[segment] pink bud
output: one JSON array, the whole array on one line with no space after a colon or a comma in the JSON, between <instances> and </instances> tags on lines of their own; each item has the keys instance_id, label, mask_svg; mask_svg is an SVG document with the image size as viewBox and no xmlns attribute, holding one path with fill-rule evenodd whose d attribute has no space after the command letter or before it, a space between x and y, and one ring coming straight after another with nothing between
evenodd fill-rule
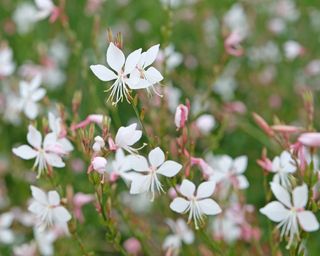
<instances>
[{"instance_id":1,"label":"pink bud","mask_svg":"<svg viewBox=\"0 0 320 256\"><path fill-rule=\"evenodd\" d=\"M257 162L257 163L263 170L270 171L272 170L272 161L270 159L266 158L262 159L258 159Z\"/></svg>"},{"instance_id":2,"label":"pink bud","mask_svg":"<svg viewBox=\"0 0 320 256\"><path fill-rule=\"evenodd\" d=\"M117 147L114 141L110 136L108 139L109 149L112 151L116 151L117 149Z\"/></svg>"},{"instance_id":3,"label":"pink bud","mask_svg":"<svg viewBox=\"0 0 320 256\"><path fill-rule=\"evenodd\" d=\"M94 170L101 174L102 174L106 171L107 161L105 158L101 157L95 157L91 163L93 167Z\"/></svg>"},{"instance_id":4,"label":"pink bud","mask_svg":"<svg viewBox=\"0 0 320 256\"><path fill-rule=\"evenodd\" d=\"M274 134L273 130L271 128L267 123L261 116L256 113L252 113L254 119L256 123L267 135L272 137Z\"/></svg>"},{"instance_id":5,"label":"pink bud","mask_svg":"<svg viewBox=\"0 0 320 256\"><path fill-rule=\"evenodd\" d=\"M92 195L86 194L79 192L81 193L76 193L73 199L74 210L75 216L80 222L83 222L84 219L83 214L81 209L84 205L89 203L93 201L94 200L94 196Z\"/></svg>"},{"instance_id":6,"label":"pink bud","mask_svg":"<svg viewBox=\"0 0 320 256\"><path fill-rule=\"evenodd\" d=\"M182 104L181 104L177 107L175 115L175 124L178 129L181 128L183 128L185 125L186 120L187 122L188 116L188 111L189 113L188 107Z\"/></svg>"},{"instance_id":7,"label":"pink bud","mask_svg":"<svg viewBox=\"0 0 320 256\"><path fill-rule=\"evenodd\" d=\"M298 141L305 146L312 147L319 147L320 145L320 133L315 132L312 132L308 133L304 133L299 136Z\"/></svg>"},{"instance_id":8,"label":"pink bud","mask_svg":"<svg viewBox=\"0 0 320 256\"><path fill-rule=\"evenodd\" d=\"M301 132L301 128L295 126L285 125L274 125L271 127L275 132L288 133L286 134L293 133L297 133Z\"/></svg>"},{"instance_id":9,"label":"pink bud","mask_svg":"<svg viewBox=\"0 0 320 256\"><path fill-rule=\"evenodd\" d=\"M239 56L243 55L244 51L240 44L241 43L243 39L240 35L240 34L236 32L233 32L225 39L224 46L227 53L233 56L239 57Z\"/></svg>"},{"instance_id":10,"label":"pink bud","mask_svg":"<svg viewBox=\"0 0 320 256\"><path fill-rule=\"evenodd\" d=\"M96 114L92 114L88 116L85 120L80 122L80 123L77 124L72 126L71 129L71 130L75 131L74 130L81 128L83 128L85 127L91 123L102 124L103 119L103 115Z\"/></svg>"},{"instance_id":11,"label":"pink bud","mask_svg":"<svg viewBox=\"0 0 320 256\"><path fill-rule=\"evenodd\" d=\"M125 249L129 254L138 255L138 254L141 250L141 246L139 241L136 238L132 237L128 239L124 242L124 247Z\"/></svg>"}]
</instances>

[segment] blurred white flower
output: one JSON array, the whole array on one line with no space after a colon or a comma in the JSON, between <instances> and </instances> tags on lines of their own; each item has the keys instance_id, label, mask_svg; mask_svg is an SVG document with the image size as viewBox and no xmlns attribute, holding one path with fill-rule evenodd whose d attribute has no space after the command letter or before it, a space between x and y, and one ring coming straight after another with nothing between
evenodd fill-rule
<instances>
[{"instance_id":1,"label":"blurred white flower","mask_svg":"<svg viewBox=\"0 0 320 256\"><path fill-rule=\"evenodd\" d=\"M165 62L165 65L168 71L171 71L182 63L183 59L183 55L180 53L175 51L175 49L174 45L170 44L164 50L160 51L157 60L161 62Z\"/></svg>"},{"instance_id":2,"label":"blurred white flower","mask_svg":"<svg viewBox=\"0 0 320 256\"><path fill-rule=\"evenodd\" d=\"M28 210L36 215L37 221L37 226L40 232L54 225L65 224L71 219L71 216L67 209L61 205L60 201L60 197L57 191L50 191L46 193L42 190L32 185L31 188L33 199L32 203L29 205Z\"/></svg>"},{"instance_id":3,"label":"blurred white flower","mask_svg":"<svg viewBox=\"0 0 320 256\"><path fill-rule=\"evenodd\" d=\"M210 133L215 126L216 122L214 117L212 115L208 114L204 114L200 116L199 116L196 121L196 125L199 130L204 134L206 135Z\"/></svg>"},{"instance_id":4,"label":"blurred white flower","mask_svg":"<svg viewBox=\"0 0 320 256\"><path fill-rule=\"evenodd\" d=\"M287 59L292 60L296 58L302 54L304 50L304 48L297 42L292 40L288 40L290 41L285 42L284 47L283 45L284 49L285 55Z\"/></svg>"},{"instance_id":5,"label":"blurred white flower","mask_svg":"<svg viewBox=\"0 0 320 256\"><path fill-rule=\"evenodd\" d=\"M45 96L46 90L42 88L40 88L41 82L41 76L38 75L31 80L31 82L21 81L19 84L20 95L21 99L20 106L21 109L29 119L35 119L38 115L39 111L39 107L37 103L39 101Z\"/></svg>"},{"instance_id":6,"label":"blurred white flower","mask_svg":"<svg viewBox=\"0 0 320 256\"><path fill-rule=\"evenodd\" d=\"M12 224L14 217L12 213L8 212L0 215L0 243L9 244L13 243L15 239L14 233L11 231L10 227Z\"/></svg>"},{"instance_id":7,"label":"blurred white flower","mask_svg":"<svg viewBox=\"0 0 320 256\"><path fill-rule=\"evenodd\" d=\"M249 33L250 29L248 19L247 21L247 16L241 4L237 3L233 5L232 5L230 9L228 11L224 16L223 21L230 31L230 32L237 33L241 38L245 38Z\"/></svg>"},{"instance_id":8,"label":"blurred white flower","mask_svg":"<svg viewBox=\"0 0 320 256\"><path fill-rule=\"evenodd\" d=\"M13 55L12 49L7 46L3 46L5 47L0 47L0 78L9 76L14 72L15 68L15 62L14 64L13 59L12 55Z\"/></svg>"},{"instance_id":9,"label":"blurred white flower","mask_svg":"<svg viewBox=\"0 0 320 256\"><path fill-rule=\"evenodd\" d=\"M187 198L187 199L180 197L175 198L170 205L170 208L174 211L180 213L185 213L189 212L188 222L190 222L193 218L195 225L196 230L199 228L198 223L203 223L203 215L214 215L218 214L222 211L220 207L214 200L210 198L215 190L216 185L214 181L210 181L201 183L198 187L196 194L195 195L196 188L193 182L186 179L184 179L179 189L181 194Z\"/></svg>"},{"instance_id":10,"label":"blurred white flower","mask_svg":"<svg viewBox=\"0 0 320 256\"><path fill-rule=\"evenodd\" d=\"M237 240L241 237L241 229L237 222L236 222L234 218L230 218L230 216L226 214L224 216L215 218L212 225L213 230L215 238L218 239L222 239L227 242L231 243Z\"/></svg>"},{"instance_id":11,"label":"blurred white flower","mask_svg":"<svg viewBox=\"0 0 320 256\"><path fill-rule=\"evenodd\" d=\"M128 156L128 161L131 167L135 172L128 174L128 178L130 179L131 183L130 194L138 194L147 192L151 192L152 196L151 201L154 201L155 191L163 192L163 188L158 176L161 175L168 177L172 177L176 175L181 169L182 165L174 161L169 160L165 161L165 156L163 151L158 147L152 150L151 150L148 156L149 164L145 157L137 155Z\"/></svg>"},{"instance_id":12,"label":"blurred white flower","mask_svg":"<svg viewBox=\"0 0 320 256\"><path fill-rule=\"evenodd\" d=\"M18 33L22 35L26 34L32 30L36 21L36 15L37 11L35 7L31 4L27 2L23 2L22 4L19 4L13 14L13 20L16 24Z\"/></svg>"},{"instance_id":13,"label":"blurred white flower","mask_svg":"<svg viewBox=\"0 0 320 256\"><path fill-rule=\"evenodd\" d=\"M291 248L290 247L295 238L299 240L300 239L299 230L299 225L305 232L310 232L315 231L319 229L319 223L316 218L313 212L305 209L308 201L308 188L306 184L301 185L294 188L292 192L292 201L290 195L288 191L283 187L277 183L271 182L270 184L272 192L278 201L273 201L269 203L264 207L260 209L260 212L265 215L271 220L275 222L279 222L277 228L281 229L281 237L289 236L287 248Z\"/></svg>"},{"instance_id":14,"label":"blurred white flower","mask_svg":"<svg viewBox=\"0 0 320 256\"><path fill-rule=\"evenodd\" d=\"M105 144L104 139L100 136L96 136L94 139L95 142L94 143L92 147L93 151L98 152L100 152L103 147L104 149Z\"/></svg>"},{"instance_id":15,"label":"blurred white flower","mask_svg":"<svg viewBox=\"0 0 320 256\"><path fill-rule=\"evenodd\" d=\"M50 16L55 9L56 8L52 1L50 0L34 0L37 8L37 12L35 16L36 20L41 20L46 18Z\"/></svg>"},{"instance_id":16,"label":"blurred white flower","mask_svg":"<svg viewBox=\"0 0 320 256\"><path fill-rule=\"evenodd\" d=\"M37 254L37 246L35 242L33 241L29 243L25 243L23 244L18 246L14 246L13 249L13 255L16 256L36 256Z\"/></svg>"},{"instance_id":17,"label":"blurred white flower","mask_svg":"<svg viewBox=\"0 0 320 256\"><path fill-rule=\"evenodd\" d=\"M31 159L36 158L33 168L36 168L38 165L38 179L41 175L43 170L47 170L50 171L49 168L54 167L61 168L65 166L65 164L62 159L61 156L67 153L62 145L58 142L56 137L54 133L47 134L42 143L42 136L40 132L31 125L30 124L28 128L27 141L32 147L28 145L23 145L12 149L13 153L23 159L27 160Z\"/></svg>"}]
</instances>

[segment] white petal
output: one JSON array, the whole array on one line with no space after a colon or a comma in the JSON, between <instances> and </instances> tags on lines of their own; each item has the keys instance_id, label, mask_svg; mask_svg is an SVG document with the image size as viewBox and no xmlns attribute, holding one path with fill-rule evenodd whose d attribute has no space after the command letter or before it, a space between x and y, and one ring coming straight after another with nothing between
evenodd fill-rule
<instances>
[{"instance_id":1,"label":"white petal","mask_svg":"<svg viewBox=\"0 0 320 256\"><path fill-rule=\"evenodd\" d=\"M279 222L283 220L288 217L289 212L280 202L276 201L273 201L269 203L264 207L260 209L260 212L265 215L271 220L277 222Z\"/></svg>"},{"instance_id":2,"label":"white petal","mask_svg":"<svg viewBox=\"0 0 320 256\"><path fill-rule=\"evenodd\" d=\"M291 203L290 196L287 190L277 183L273 182L270 182L271 188L272 191L274 195L277 199L279 201L289 208L291 208L292 204Z\"/></svg>"},{"instance_id":3,"label":"white petal","mask_svg":"<svg viewBox=\"0 0 320 256\"><path fill-rule=\"evenodd\" d=\"M99 65L91 65L90 68L97 78L101 80L102 81L109 81L117 79L117 75L109 69L106 67L102 65L98 64Z\"/></svg>"},{"instance_id":4,"label":"white petal","mask_svg":"<svg viewBox=\"0 0 320 256\"><path fill-rule=\"evenodd\" d=\"M165 162L159 167L160 168L156 171L158 175L159 174L163 175L167 177L172 177L174 176L181 170L182 166L182 165L174 161L169 160Z\"/></svg>"},{"instance_id":5,"label":"white petal","mask_svg":"<svg viewBox=\"0 0 320 256\"><path fill-rule=\"evenodd\" d=\"M193 196L196 188L195 187L194 183L193 183L190 181L186 179L184 179L181 185L179 190L180 190L181 193L185 196L189 198Z\"/></svg>"},{"instance_id":6,"label":"white petal","mask_svg":"<svg viewBox=\"0 0 320 256\"><path fill-rule=\"evenodd\" d=\"M28 129L27 140L29 144L33 146L33 147L37 149L41 148L42 138L42 136L40 132L31 125L29 125Z\"/></svg>"},{"instance_id":7,"label":"white petal","mask_svg":"<svg viewBox=\"0 0 320 256\"><path fill-rule=\"evenodd\" d=\"M126 60L124 72L125 76L126 75L130 73L134 70L138 63L141 55L141 49L139 49L129 54Z\"/></svg>"},{"instance_id":8,"label":"white petal","mask_svg":"<svg viewBox=\"0 0 320 256\"><path fill-rule=\"evenodd\" d=\"M127 160L133 170L140 172L147 172L149 170L149 166L147 161L145 157L138 155L129 155Z\"/></svg>"},{"instance_id":9,"label":"white petal","mask_svg":"<svg viewBox=\"0 0 320 256\"><path fill-rule=\"evenodd\" d=\"M159 71L153 67L149 67L151 68L147 68L149 69L145 71L145 75L147 80L152 84L154 84L158 83L163 80L163 77Z\"/></svg>"},{"instance_id":10,"label":"white petal","mask_svg":"<svg viewBox=\"0 0 320 256\"><path fill-rule=\"evenodd\" d=\"M61 157L53 153L47 153L46 155L45 153L45 158L48 164L53 167L61 168L65 167L65 163L63 161Z\"/></svg>"},{"instance_id":11,"label":"white petal","mask_svg":"<svg viewBox=\"0 0 320 256\"><path fill-rule=\"evenodd\" d=\"M56 206L60 204L60 197L58 193L56 192L58 191L49 191L48 194L48 201L51 206Z\"/></svg>"},{"instance_id":12,"label":"white petal","mask_svg":"<svg viewBox=\"0 0 320 256\"><path fill-rule=\"evenodd\" d=\"M125 62L125 57L122 51L111 42L108 47L107 52L106 59L108 64L114 71L119 72L122 68Z\"/></svg>"},{"instance_id":13,"label":"white petal","mask_svg":"<svg viewBox=\"0 0 320 256\"><path fill-rule=\"evenodd\" d=\"M52 9L54 5L53 4L51 0L35 0L35 3L39 9L50 10Z\"/></svg>"},{"instance_id":14,"label":"white petal","mask_svg":"<svg viewBox=\"0 0 320 256\"><path fill-rule=\"evenodd\" d=\"M156 45L155 45L149 48L146 53L144 57L145 58L144 61L144 66L146 67L150 65L155 61L159 51L159 47L160 45L158 44Z\"/></svg>"},{"instance_id":15,"label":"white petal","mask_svg":"<svg viewBox=\"0 0 320 256\"><path fill-rule=\"evenodd\" d=\"M159 167L163 162L164 164L165 157L164 152L158 147L152 150L151 150L148 156L149 161L151 165L151 166L155 167Z\"/></svg>"},{"instance_id":16,"label":"white petal","mask_svg":"<svg viewBox=\"0 0 320 256\"><path fill-rule=\"evenodd\" d=\"M61 222L66 222L70 220L71 218L71 216L69 212L64 207L61 206L53 208L53 217L54 217L56 221Z\"/></svg>"},{"instance_id":17,"label":"white petal","mask_svg":"<svg viewBox=\"0 0 320 256\"><path fill-rule=\"evenodd\" d=\"M47 196L45 192L42 190L34 186L30 186L32 193L33 198L38 202L44 204L44 205L48 204Z\"/></svg>"},{"instance_id":18,"label":"white petal","mask_svg":"<svg viewBox=\"0 0 320 256\"><path fill-rule=\"evenodd\" d=\"M130 194L138 194L147 192L149 189L151 180L151 176L149 175L143 175L136 173L137 174L130 175L129 178L131 181Z\"/></svg>"},{"instance_id":19,"label":"white petal","mask_svg":"<svg viewBox=\"0 0 320 256\"><path fill-rule=\"evenodd\" d=\"M32 91L33 91L40 87L42 80L41 75L37 74L39 75L37 75L31 80L29 90Z\"/></svg>"},{"instance_id":20,"label":"white petal","mask_svg":"<svg viewBox=\"0 0 320 256\"><path fill-rule=\"evenodd\" d=\"M233 164L234 168L236 169L236 173L241 174L246 171L248 160L247 156L241 156L236 158L235 157Z\"/></svg>"},{"instance_id":21,"label":"white petal","mask_svg":"<svg viewBox=\"0 0 320 256\"><path fill-rule=\"evenodd\" d=\"M216 183L213 181L207 181L209 182L204 182L199 185L197 189L197 196L196 194L197 199L200 199L210 197L213 193L215 189Z\"/></svg>"},{"instance_id":22,"label":"white petal","mask_svg":"<svg viewBox=\"0 0 320 256\"><path fill-rule=\"evenodd\" d=\"M142 131L138 130L136 131L134 131L134 134L133 132L131 136L127 141L127 145L130 146L134 144L138 141L139 141L142 136Z\"/></svg>"},{"instance_id":23,"label":"white petal","mask_svg":"<svg viewBox=\"0 0 320 256\"><path fill-rule=\"evenodd\" d=\"M303 212L298 212L298 219L301 226L304 231L310 232L315 231L319 229L319 223L314 214L310 211L301 211Z\"/></svg>"},{"instance_id":24,"label":"white petal","mask_svg":"<svg viewBox=\"0 0 320 256\"><path fill-rule=\"evenodd\" d=\"M238 177L237 175L238 188L241 189L245 189L249 187L249 183L247 179L244 175L239 175Z\"/></svg>"},{"instance_id":25,"label":"white petal","mask_svg":"<svg viewBox=\"0 0 320 256\"><path fill-rule=\"evenodd\" d=\"M27 117L32 120L33 120L37 117L39 112L38 107L38 105L32 101L30 99L24 107L24 112Z\"/></svg>"},{"instance_id":26,"label":"white petal","mask_svg":"<svg viewBox=\"0 0 320 256\"><path fill-rule=\"evenodd\" d=\"M308 188L306 184L304 184L301 186L296 187L293 191L293 203L294 207L299 208L305 208L306 205L308 200Z\"/></svg>"},{"instance_id":27,"label":"white petal","mask_svg":"<svg viewBox=\"0 0 320 256\"><path fill-rule=\"evenodd\" d=\"M33 213L37 215L41 214L45 209L48 206L43 204L42 204L36 201L33 202L29 205L28 210L32 213Z\"/></svg>"},{"instance_id":28,"label":"white petal","mask_svg":"<svg viewBox=\"0 0 320 256\"><path fill-rule=\"evenodd\" d=\"M25 160L27 160L35 158L38 154L38 152L31 148L31 147L27 145L23 145L16 148L13 148L12 151L14 154Z\"/></svg>"},{"instance_id":29,"label":"white petal","mask_svg":"<svg viewBox=\"0 0 320 256\"><path fill-rule=\"evenodd\" d=\"M74 149L73 146L70 141L66 138L62 138L58 140L58 143L62 145L63 149L68 152L72 151Z\"/></svg>"},{"instance_id":30,"label":"white petal","mask_svg":"<svg viewBox=\"0 0 320 256\"><path fill-rule=\"evenodd\" d=\"M172 210L179 213L183 213L188 207L190 203L190 202L184 199L185 198L178 197L176 198L171 202L170 207Z\"/></svg>"},{"instance_id":31,"label":"white petal","mask_svg":"<svg viewBox=\"0 0 320 256\"><path fill-rule=\"evenodd\" d=\"M219 205L213 200L209 198L208 198L206 199L205 199L198 201L198 203L200 207L202 212L207 215L215 215L221 213L222 211Z\"/></svg>"}]
</instances>

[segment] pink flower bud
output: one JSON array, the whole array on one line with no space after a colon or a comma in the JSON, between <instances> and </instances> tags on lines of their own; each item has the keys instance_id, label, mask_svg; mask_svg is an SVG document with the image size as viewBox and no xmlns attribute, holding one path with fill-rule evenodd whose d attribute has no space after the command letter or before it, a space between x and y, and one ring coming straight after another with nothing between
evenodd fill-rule
<instances>
[{"instance_id":1,"label":"pink flower bud","mask_svg":"<svg viewBox=\"0 0 320 256\"><path fill-rule=\"evenodd\" d=\"M301 128L295 126L285 125L274 125L271 127L275 132L288 133L286 134L293 133L297 133L301 132Z\"/></svg>"},{"instance_id":2,"label":"pink flower bud","mask_svg":"<svg viewBox=\"0 0 320 256\"><path fill-rule=\"evenodd\" d=\"M233 56L239 57L239 56L243 55L244 51L240 44L241 43L243 39L240 34L236 32L233 32L225 39L224 46L227 53Z\"/></svg>"},{"instance_id":3,"label":"pink flower bud","mask_svg":"<svg viewBox=\"0 0 320 256\"><path fill-rule=\"evenodd\" d=\"M136 238L132 237L128 239L124 242L124 247L125 249L129 254L138 255L138 254L141 250L141 246L139 241Z\"/></svg>"},{"instance_id":4,"label":"pink flower bud","mask_svg":"<svg viewBox=\"0 0 320 256\"><path fill-rule=\"evenodd\" d=\"M79 192L81 193L76 193L73 199L74 211L75 217L81 222L83 222L84 218L83 216L82 209L81 209L84 205L89 203L93 201L94 200L94 196L92 195L86 194Z\"/></svg>"},{"instance_id":5,"label":"pink flower bud","mask_svg":"<svg viewBox=\"0 0 320 256\"><path fill-rule=\"evenodd\" d=\"M256 113L252 113L254 120L259 127L269 136L272 137L274 134L273 130L271 128L267 123L261 116Z\"/></svg>"},{"instance_id":6,"label":"pink flower bud","mask_svg":"<svg viewBox=\"0 0 320 256\"><path fill-rule=\"evenodd\" d=\"M110 136L108 139L109 149L112 151L116 151L117 149L117 147L114 141Z\"/></svg>"},{"instance_id":7,"label":"pink flower bud","mask_svg":"<svg viewBox=\"0 0 320 256\"><path fill-rule=\"evenodd\" d=\"M92 162L91 164L92 164L94 170L101 174L102 174L106 171L107 161L105 158L101 157L95 157Z\"/></svg>"},{"instance_id":8,"label":"pink flower bud","mask_svg":"<svg viewBox=\"0 0 320 256\"><path fill-rule=\"evenodd\" d=\"M209 134L214 127L215 127L216 123L215 119L212 115L206 114L204 114L197 118L196 123L197 128L204 134Z\"/></svg>"},{"instance_id":9,"label":"pink flower bud","mask_svg":"<svg viewBox=\"0 0 320 256\"><path fill-rule=\"evenodd\" d=\"M181 128L183 128L185 126L185 122L186 122L188 118L188 114L189 110L188 107L182 104L181 104L177 107L175 115L175 124L178 129Z\"/></svg>"},{"instance_id":10,"label":"pink flower bud","mask_svg":"<svg viewBox=\"0 0 320 256\"><path fill-rule=\"evenodd\" d=\"M320 145L320 133L315 132L312 132L308 133L304 133L299 136L298 141L305 146L312 147L319 147Z\"/></svg>"}]
</instances>

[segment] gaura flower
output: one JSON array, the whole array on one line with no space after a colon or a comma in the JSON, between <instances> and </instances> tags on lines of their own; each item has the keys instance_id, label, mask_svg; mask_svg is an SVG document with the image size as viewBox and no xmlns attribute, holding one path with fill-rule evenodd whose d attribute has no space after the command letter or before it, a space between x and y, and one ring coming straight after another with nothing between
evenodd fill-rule
<instances>
[{"instance_id":1,"label":"gaura flower","mask_svg":"<svg viewBox=\"0 0 320 256\"><path fill-rule=\"evenodd\" d=\"M165 156L163 151L158 147L152 150L151 150L148 156L149 164L145 157L137 155L128 156L128 162L133 170L136 172L127 175L131 182L130 194L137 194L144 193L150 191L152 194L151 202L152 200L153 202L156 191L163 192L162 185L159 180L159 174L168 177L172 177L176 175L181 169L182 165L174 161L170 160L165 161Z\"/></svg>"},{"instance_id":2,"label":"gaura flower","mask_svg":"<svg viewBox=\"0 0 320 256\"><path fill-rule=\"evenodd\" d=\"M271 182L270 184L272 192L278 201L273 201L269 203L264 207L260 209L260 212L265 215L271 220L279 223L276 228L281 229L281 237L289 237L289 239L287 247L290 248L291 245L295 238L300 239L299 234L299 225L304 231L308 232L315 231L319 229L319 224L315 216L312 211L305 210L308 200L308 188L306 184L304 184L293 189L292 194L292 201L288 190L277 183Z\"/></svg>"},{"instance_id":3,"label":"gaura flower","mask_svg":"<svg viewBox=\"0 0 320 256\"><path fill-rule=\"evenodd\" d=\"M47 134L42 143L42 136L40 132L31 125L30 124L28 128L27 141L32 147L28 145L23 145L12 149L13 153L21 158L25 160L29 160L35 158L36 158L33 168L36 168L38 165L38 174L37 178L40 177L43 170L49 170L50 166L54 167L61 168L65 166L65 164L62 159L61 156L67 153L64 149L62 145L57 141L55 134L51 133Z\"/></svg>"},{"instance_id":4,"label":"gaura flower","mask_svg":"<svg viewBox=\"0 0 320 256\"><path fill-rule=\"evenodd\" d=\"M185 125L185 123L188 119L188 115L189 111L188 107L182 104L181 104L176 108L175 119L175 124L177 128L178 129L183 128Z\"/></svg>"},{"instance_id":5,"label":"gaura flower","mask_svg":"<svg viewBox=\"0 0 320 256\"><path fill-rule=\"evenodd\" d=\"M289 174L294 173L297 169L291 156L289 152L285 151L283 151L280 156L275 157L272 162L272 167L271 172L274 172L275 174L273 178L273 181L279 184L288 189L292 186L291 185L289 178Z\"/></svg>"},{"instance_id":6,"label":"gaura flower","mask_svg":"<svg viewBox=\"0 0 320 256\"><path fill-rule=\"evenodd\" d=\"M130 147L134 144L138 141L139 141L142 135L142 131L136 129L137 127L137 123L134 123L130 125L125 127L123 126L119 128L115 137L115 143L114 148L117 149L121 148L125 150L131 154L136 154L137 152L140 148L137 149Z\"/></svg>"},{"instance_id":7,"label":"gaura flower","mask_svg":"<svg viewBox=\"0 0 320 256\"><path fill-rule=\"evenodd\" d=\"M94 139L95 142L94 143L92 147L93 151L96 152L100 152L103 147L104 149L105 143L104 139L100 136L96 136Z\"/></svg>"},{"instance_id":8,"label":"gaura flower","mask_svg":"<svg viewBox=\"0 0 320 256\"><path fill-rule=\"evenodd\" d=\"M31 188L33 198L33 202L29 205L28 210L34 214L35 214L38 221L39 230L44 230L51 226L58 224L66 224L71 218L71 216L67 209L60 204L60 198L59 194L55 191L50 191L46 193L42 190L32 185Z\"/></svg>"},{"instance_id":9,"label":"gaura flower","mask_svg":"<svg viewBox=\"0 0 320 256\"><path fill-rule=\"evenodd\" d=\"M14 217L14 216L11 212L7 212L0 215L0 243L9 244L13 243L15 239L15 236L10 227L12 224Z\"/></svg>"},{"instance_id":10,"label":"gaura flower","mask_svg":"<svg viewBox=\"0 0 320 256\"><path fill-rule=\"evenodd\" d=\"M2 77L6 77L10 75L14 72L15 66L15 65L12 59L12 49L7 46L1 47L0 45L0 80Z\"/></svg>"},{"instance_id":11,"label":"gaura flower","mask_svg":"<svg viewBox=\"0 0 320 256\"><path fill-rule=\"evenodd\" d=\"M203 215L214 215L218 214L222 211L220 207L214 200L210 198L214 191L216 185L214 181L210 181L201 183L198 187L196 194L195 195L196 188L193 182L189 181L190 180L184 179L180 187L180 193L188 199L180 197L175 198L170 205L170 208L174 211L180 213L185 213L189 212L188 223L193 219L197 230L199 228L198 223L203 223Z\"/></svg>"},{"instance_id":12,"label":"gaura flower","mask_svg":"<svg viewBox=\"0 0 320 256\"><path fill-rule=\"evenodd\" d=\"M139 81L137 77L129 77L130 73L134 70L138 63L140 59L141 53L141 49L136 50L127 56L126 60L122 51L116 46L111 42L107 50L106 59L107 64L111 67L112 70L103 65L91 65L90 68L95 75L102 81L106 82L115 80L115 81L110 88L105 91L111 91L107 101L112 100L113 105L118 103L118 102L123 100L124 96L129 103L130 96L129 89L135 89L133 86Z\"/></svg>"},{"instance_id":13,"label":"gaura flower","mask_svg":"<svg viewBox=\"0 0 320 256\"><path fill-rule=\"evenodd\" d=\"M53 22L56 20L59 14L59 9L53 4L52 0L35 0L35 4L36 4L38 10L35 17L36 20L42 20L50 16L50 21Z\"/></svg>"},{"instance_id":14,"label":"gaura flower","mask_svg":"<svg viewBox=\"0 0 320 256\"><path fill-rule=\"evenodd\" d=\"M22 81L19 83L20 97L21 97L20 108L25 114L28 118L33 120L34 119L38 116L39 111L39 107L37 103L39 101L45 96L46 92L46 90L42 88L40 88L41 82L41 76L37 75L31 81L31 82Z\"/></svg>"}]
</instances>

